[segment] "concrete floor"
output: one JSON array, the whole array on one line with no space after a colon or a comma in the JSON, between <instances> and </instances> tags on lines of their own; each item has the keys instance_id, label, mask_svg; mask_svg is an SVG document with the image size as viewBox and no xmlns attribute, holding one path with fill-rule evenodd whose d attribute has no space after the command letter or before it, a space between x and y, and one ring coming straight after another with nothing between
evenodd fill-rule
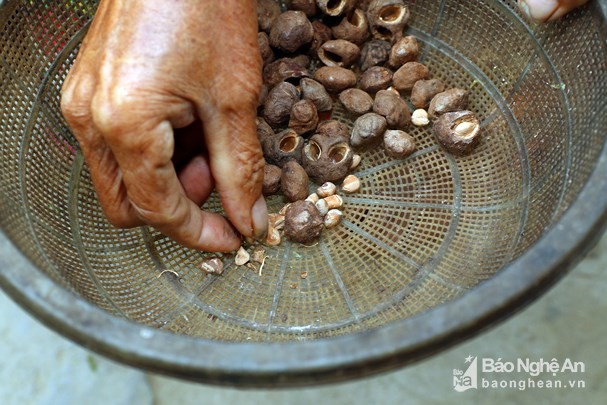
<instances>
[{"instance_id":1,"label":"concrete floor","mask_svg":"<svg viewBox=\"0 0 607 405\"><path fill-rule=\"evenodd\" d=\"M502 404L519 403L603 403L607 395L607 323L602 321L607 310L607 272L607 235L594 250L573 272L533 305L489 332L421 363L392 373L360 381L326 387L275 391L245 391L192 384L127 368L88 352L42 326L0 293L0 360L0 404L126 404L279 404L361 404L384 403L432 404L463 402ZM496 373L483 374L480 365L481 357L514 361L518 358L529 358L533 361L557 359L562 366L567 358L575 362L584 362L586 372L559 374L555 377L542 374L539 378L583 381L586 388L531 388L523 391L516 388L484 388L458 393L453 390L453 369L465 369L465 358L471 355L479 357L479 378L527 380L525 373L500 374Z\"/></svg>"}]
</instances>

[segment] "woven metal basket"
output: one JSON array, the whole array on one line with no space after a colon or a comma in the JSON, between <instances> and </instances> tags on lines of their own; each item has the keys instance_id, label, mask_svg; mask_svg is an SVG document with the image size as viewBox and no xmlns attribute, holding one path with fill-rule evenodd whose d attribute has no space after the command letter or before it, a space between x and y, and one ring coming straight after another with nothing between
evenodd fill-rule
<instances>
[{"instance_id":1,"label":"woven metal basket","mask_svg":"<svg viewBox=\"0 0 607 405\"><path fill-rule=\"evenodd\" d=\"M60 89L96 8L94 1L0 1L0 241L13 244L11 255L0 257L0 285L14 298L46 324L83 345L122 362L171 375L207 382L245 386L279 386L329 382L379 372L417 360L466 338L528 303L578 261L600 235L607 216L607 90L606 1L593 2L556 23L542 26L529 24L518 14L515 1L408 1L413 17L409 31L424 44L423 61L447 86L471 89L471 109L481 117L484 135L479 148L468 157L454 157L439 147L427 128L412 131L420 149L406 161L393 160L381 151L369 152L357 174L365 184L362 192L346 199L346 219L342 225L324 233L322 241L312 248L286 243L270 250L262 275L236 265L226 256L227 272L221 277L206 275L195 265L208 254L183 248L149 227L118 231L102 215L83 157L59 110ZM222 211L217 196L212 196L205 209ZM268 202L272 211L284 203L277 196ZM337 109L333 116L351 125L349 118Z\"/></svg>"}]
</instances>

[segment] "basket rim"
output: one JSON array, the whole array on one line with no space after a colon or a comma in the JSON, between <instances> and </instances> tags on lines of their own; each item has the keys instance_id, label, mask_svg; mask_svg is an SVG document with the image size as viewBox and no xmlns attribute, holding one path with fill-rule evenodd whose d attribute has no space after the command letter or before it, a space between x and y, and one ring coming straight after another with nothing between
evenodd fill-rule
<instances>
[{"instance_id":1,"label":"basket rim","mask_svg":"<svg viewBox=\"0 0 607 405\"><path fill-rule=\"evenodd\" d=\"M558 222L530 248L495 275L452 301L406 319L366 331L319 340L273 343L232 343L194 338L148 327L112 315L58 286L23 255L0 229L0 244L7 245L11 255L0 257L0 287L13 299L45 325L85 347L120 362L151 371L201 382L242 387L288 387L341 381L389 370L421 359L450 347L495 325L532 302L575 266L600 238L607 224L607 140L592 173L578 196ZM597 9L603 16L607 15L607 1L599 0Z\"/></svg>"}]
</instances>

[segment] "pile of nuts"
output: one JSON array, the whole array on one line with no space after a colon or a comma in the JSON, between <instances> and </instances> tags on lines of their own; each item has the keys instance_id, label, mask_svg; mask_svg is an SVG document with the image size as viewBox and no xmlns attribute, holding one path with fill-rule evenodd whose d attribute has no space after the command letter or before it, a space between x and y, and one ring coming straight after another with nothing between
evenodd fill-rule
<instances>
[{"instance_id":1,"label":"pile of nuts","mask_svg":"<svg viewBox=\"0 0 607 405\"><path fill-rule=\"evenodd\" d=\"M308 244L318 240L323 228L335 226L342 217L342 198L335 194L337 182L343 181L343 192L356 192L360 187L360 180L350 174L361 162L361 153L382 144L387 155L399 159L409 157L416 149L415 139L406 131L408 126L427 126L434 120L432 130L438 142L450 153L461 155L469 153L479 142L480 122L473 112L467 111L469 91L457 88L447 89L442 81L432 77L428 67L419 62L420 45L415 37L403 35L411 14L402 0L287 0L288 11L282 13L276 0L258 0L258 41L263 63L263 86L258 108L257 131L267 164L264 173L263 193L267 196L281 193L290 202L278 213L269 215L268 245L279 245L282 235L294 242ZM354 122L352 130L337 120L323 120L333 109L335 103L340 103ZM322 185L315 194L308 195L310 180Z\"/></svg>"}]
</instances>

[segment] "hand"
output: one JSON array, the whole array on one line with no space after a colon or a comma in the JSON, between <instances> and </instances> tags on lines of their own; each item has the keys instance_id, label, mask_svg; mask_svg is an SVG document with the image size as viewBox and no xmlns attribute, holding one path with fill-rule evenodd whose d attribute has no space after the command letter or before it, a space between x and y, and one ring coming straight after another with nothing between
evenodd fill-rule
<instances>
[{"instance_id":1,"label":"hand","mask_svg":"<svg viewBox=\"0 0 607 405\"><path fill-rule=\"evenodd\" d=\"M518 0L519 8L531 19L540 23L557 20L574 9L588 2L588 0Z\"/></svg>"},{"instance_id":2,"label":"hand","mask_svg":"<svg viewBox=\"0 0 607 405\"><path fill-rule=\"evenodd\" d=\"M131 227L148 224L187 247L211 251L234 251L241 243L239 233L247 237L263 237L267 226L267 207L261 194L264 160L256 134L255 117L261 82L261 62L258 49L255 0L102 0L76 60L63 85L62 111L81 147L102 207L111 223L118 227ZM199 207L216 187L225 212L233 226L221 215L202 211Z\"/></svg>"}]
</instances>

